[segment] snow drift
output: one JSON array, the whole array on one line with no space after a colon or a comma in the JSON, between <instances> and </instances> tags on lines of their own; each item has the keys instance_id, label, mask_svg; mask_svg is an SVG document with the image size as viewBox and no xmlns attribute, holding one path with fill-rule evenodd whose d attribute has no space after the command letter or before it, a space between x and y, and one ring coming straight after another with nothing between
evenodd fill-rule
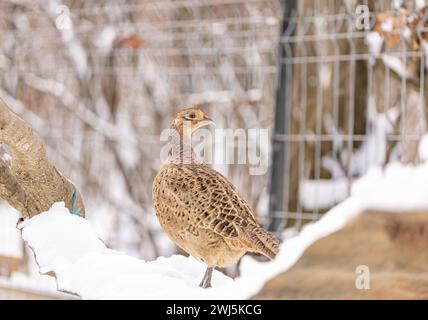
<instances>
[{"instance_id":1,"label":"snow drift","mask_svg":"<svg viewBox=\"0 0 428 320\"><path fill-rule=\"evenodd\" d=\"M205 265L191 257L176 255L169 257L160 257L154 261L143 261L109 249L104 244L97 236L89 221L70 214L64 203L55 203L48 212L42 213L20 224L23 238L34 251L41 273L53 272L56 276L58 289L76 294L85 299L246 299L258 292L265 282L279 273L288 270L301 256L306 249L317 240L342 228L350 219L367 209L384 209L392 211L399 211L428 209L428 163L417 166L409 166L393 163L383 168L373 168L361 179L354 183L350 197L327 213L317 222L305 226L299 234L284 241L279 254L274 261L267 263L258 262L249 257L244 257L241 266L241 276L234 280L217 271L213 274L213 288L203 290L197 286L205 270Z\"/></svg>"}]
</instances>

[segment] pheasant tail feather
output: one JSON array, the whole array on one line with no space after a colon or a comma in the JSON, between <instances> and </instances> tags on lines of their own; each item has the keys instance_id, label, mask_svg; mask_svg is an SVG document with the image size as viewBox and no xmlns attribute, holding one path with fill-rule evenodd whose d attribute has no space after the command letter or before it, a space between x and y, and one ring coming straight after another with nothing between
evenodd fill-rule
<instances>
[{"instance_id":1,"label":"pheasant tail feather","mask_svg":"<svg viewBox=\"0 0 428 320\"><path fill-rule=\"evenodd\" d=\"M256 225L251 225L253 226L249 226L243 230L244 236L250 244L253 249L253 251L261 254L272 260L278 254L280 242L278 238L272 234L268 232L261 227Z\"/></svg>"}]
</instances>

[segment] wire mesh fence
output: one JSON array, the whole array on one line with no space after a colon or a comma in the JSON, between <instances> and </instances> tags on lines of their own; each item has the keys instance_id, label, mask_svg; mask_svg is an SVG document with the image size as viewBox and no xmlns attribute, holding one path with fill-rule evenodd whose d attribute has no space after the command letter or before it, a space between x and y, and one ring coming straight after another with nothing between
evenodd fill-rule
<instances>
[{"instance_id":1,"label":"wire mesh fence","mask_svg":"<svg viewBox=\"0 0 428 320\"><path fill-rule=\"evenodd\" d=\"M195 105L202 107L216 122L218 128L270 128L272 119L279 29L281 18L278 1L250 0L226 0L96 1L6 1L0 2L0 38L0 97L41 135L46 144L49 157L66 176L70 177L84 196L89 220L109 247L146 259L169 255L177 250L161 231L152 208L151 189L153 178L160 166L160 132L168 127L176 112L184 106ZM228 176L262 217L267 215L268 176L249 177L247 166L224 166L216 168ZM32 277L24 256L18 272L30 275L17 278L16 269L9 279L0 279L7 295L11 296L11 290L42 293L44 287L50 292L52 282L44 284L38 278L36 287L25 279ZM9 238L10 242L2 245L9 248L18 245ZM15 228L12 224L1 228Z\"/></svg>"},{"instance_id":2,"label":"wire mesh fence","mask_svg":"<svg viewBox=\"0 0 428 320\"><path fill-rule=\"evenodd\" d=\"M426 1L284 1L285 13L281 44L280 73L277 98L277 116L284 117L275 124L273 171L271 187L271 230L280 231L286 226L299 227L306 222L319 219L326 210L349 196L353 181L367 172L371 166L385 166L388 162L395 160L413 164L419 162L418 144L426 129L426 101L427 14Z\"/></svg>"},{"instance_id":3,"label":"wire mesh fence","mask_svg":"<svg viewBox=\"0 0 428 320\"><path fill-rule=\"evenodd\" d=\"M43 137L46 144L50 158L66 176L70 177L84 196L88 214L108 246L148 259L170 254L176 250L161 231L152 208L151 187L154 176L161 165L159 157L162 146L159 137L162 130L168 128L176 112L184 106L195 105L202 107L217 122L217 128L270 128L272 120L279 27L281 19L279 2L275 1L210 0L202 1L185 0L161 1L5 1L1 3L0 27L2 31L0 47L0 96ZM228 176L262 217L267 214L268 175L250 177L246 165L234 166L225 165L216 168Z\"/></svg>"}]
</instances>

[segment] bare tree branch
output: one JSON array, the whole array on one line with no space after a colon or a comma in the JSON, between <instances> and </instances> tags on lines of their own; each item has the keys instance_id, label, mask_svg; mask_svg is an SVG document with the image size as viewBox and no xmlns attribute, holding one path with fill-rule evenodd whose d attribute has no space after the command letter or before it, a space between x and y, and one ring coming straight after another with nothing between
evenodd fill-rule
<instances>
[{"instance_id":1,"label":"bare tree branch","mask_svg":"<svg viewBox=\"0 0 428 320\"><path fill-rule=\"evenodd\" d=\"M58 171L51 163L47 157L45 147L41 139L33 129L14 113L9 108L1 99L0 102L0 143L8 146L11 151L11 160L9 166L4 160L0 160L0 197L4 198L8 202L25 216L31 217L43 211L47 211L55 202L64 201L67 207L70 207L72 196L75 191L75 186ZM79 193L77 201L77 208L81 210L81 214L84 215L84 206L82 198Z\"/></svg>"}]
</instances>

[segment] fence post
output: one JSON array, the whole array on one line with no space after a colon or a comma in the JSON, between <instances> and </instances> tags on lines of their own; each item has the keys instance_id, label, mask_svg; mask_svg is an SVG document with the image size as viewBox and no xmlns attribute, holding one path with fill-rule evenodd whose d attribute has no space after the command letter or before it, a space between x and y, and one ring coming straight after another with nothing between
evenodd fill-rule
<instances>
[{"instance_id":1,"label":"fence post","mask_svg":"<svg viewBox=\"0 0 428 320\"><path fill-rule=\"evenodd\" d=\"M283 41L284 37L292 35L294 31L296 23L296 19L288 19L296 16L297 4L297 0L281 0L283 12L283 19L278 56L276 96L274 126L273 145L272 149L273 155L271 170L270 187L270 196L269 205L270 219L269 230L278 234L288 221L286 215L282 216L277 215L280 212L287 212L288 208L289 186L288 175L290 156L290 147L288 142L283 140L283 136L290 133L291 125L292 98L293 94L292 89L292 65L284 63L283 59L287 57L292 57L292 50L291 46Z\"/></svg>"}]
</instances>

